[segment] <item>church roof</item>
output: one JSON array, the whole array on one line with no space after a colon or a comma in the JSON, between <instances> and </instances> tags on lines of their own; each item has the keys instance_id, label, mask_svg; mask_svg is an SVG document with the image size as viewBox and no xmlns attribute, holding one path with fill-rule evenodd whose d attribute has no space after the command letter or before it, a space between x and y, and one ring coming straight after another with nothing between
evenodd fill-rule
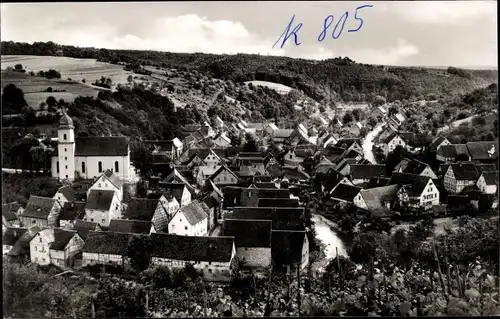
<instances>
[{"instance_id":1,"label":"church roof","mask_svg":"<svg viewBox=\"0 0 500 319\"><path fill-rule=\"evenodd\" d=\"M127 156L129 152L129 142L127 137L121 136L110 136L108 137L81 137L75 138L75 156Z\"/></svg>"},{"instance_id":2,"label":"church roof","mask_svg":"<svg viewBox=\"0 0 500 319\"><path fill-rule=\"evenodd\" d=\"M72 129L74 128L73 121L67 114L64 110L63 113L60 119L59 120L59 129Z\"/></svg>"}]
</instances>

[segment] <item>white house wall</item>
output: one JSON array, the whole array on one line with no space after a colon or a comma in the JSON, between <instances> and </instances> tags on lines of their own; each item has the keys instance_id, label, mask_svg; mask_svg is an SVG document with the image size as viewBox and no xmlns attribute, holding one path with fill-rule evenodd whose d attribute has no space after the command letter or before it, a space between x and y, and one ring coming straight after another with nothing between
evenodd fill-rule
<instances>
[{"instance_id":1,"label":"white house wall","mask_svg":"<svg viewBox=\"0 0 500 319\"><path fill-rule=\"evenodd\" d=\"M123 265L123 256L119 255L109 254L103 254L95 253L83 252L82 257L82 266L84 267L88 265L109 265L111 264L121 266Z\"/></svg>"},{"instance_id":2,"label":"white house wall","mask_svg":"<svg viewBox=\"0 0 500 319\"><path fill-rule=\"evenodd\" d=\"M88 196L91 190L111 190L117 192L117 196L121 201L123 199L123 195L122 188L118 188L111 183L108 179L103 176L102 176L88 189L87 193L87 197Z\"/></svg>"},{"instance_id":3,"label":"white house wall","mask_svg":"<svg viewBox=\"0 0 500 319\"><path fill-rule=\"evenodd\" d=\"M254 248L239 247L237 250L237 254L241 265L247 267L254 268L258 268L262 267L264 268L270 266L271 262L271 248Z\"/></svg>"},{"instance_id":4,"label":"white house wall","mask_svg":"<svg viewBox=\"0 0 500 319\"><path fill-rule=\"evenodd\" d=\"M75 157L75 169L83 178L88 179L94 178L100 175L108 169L112 170L114 175L117 175L120 179L124 180L128 180L129 176L130 158L129 156L88 156L86 157ZM119 170L117 173L115 170L115 161L118 161L119 165ZM98 164L100 160L102 163L102 171L99 173ZM85 173L82 172L82 165L83 161L85 164Z\"/></svg>"}]
</instances>

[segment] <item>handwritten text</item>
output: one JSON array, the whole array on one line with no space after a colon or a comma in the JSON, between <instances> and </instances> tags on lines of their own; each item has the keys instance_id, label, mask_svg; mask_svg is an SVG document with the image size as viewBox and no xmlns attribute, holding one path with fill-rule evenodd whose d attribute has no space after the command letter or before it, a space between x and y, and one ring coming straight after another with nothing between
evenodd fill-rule
<instances>
[{"instance_id":1,"label":"handwritten text","mask_svg":"<svg viewBox=\"0 0 500 319\"><path fill-rule=\"evenodd\" d=\"M332 29L330 28L335 21L335 17L333 15L329 15L324 19L322 31L318 34L317 41L320 42L324 41L327 36L331 37L333 39L338 39L342 34L347 21L349 17L349 13L347 10L337 21ZM273 46L273 49L277 44L282 49L289 39L293 37L293 42L296 46L301 45L299 38L299 32L304 24L300 23L294 26L295 15L293 15L290 21L285 29ZM373 7L373 5L364 5L356 7L353 19L357 21L357 27L353 29L347 29L347 32L356 32L360 30L364 23L363 19L360 16L360 10Z\"/></svg>"}]
</instances>

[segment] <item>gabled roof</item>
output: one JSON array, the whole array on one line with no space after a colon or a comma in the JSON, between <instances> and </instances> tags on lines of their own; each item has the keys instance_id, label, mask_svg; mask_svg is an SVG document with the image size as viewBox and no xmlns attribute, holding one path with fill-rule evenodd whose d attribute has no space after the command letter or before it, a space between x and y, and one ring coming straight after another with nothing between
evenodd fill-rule
<instances>
[{"instance_id":1,"label":"gabled roof","mask_svg":"<svg viewBox=\"0 0 500 319\"><path fill-rule=\"evenodd\" d=\"M356 143L360 146L361 146L361 139L359 138L341 138L335 145L335 147L348 148L353 144Z\"/></svg>"},{"instance_id":2,"label":"gabled roof","mask_svg":"<svg viewBox=\"0 0 500 319\"><path fill-rule=\"evenodd\" d=\"M271 230L272 222L268 220L247 220L225 219L223 225L222 230L223 236L233 236L235 239L235 243L236 247L248 247L246 248L254 247L271 248Z\"/></svg>"},{"instance_id":3,"label":"gabled roof","mask_svg":"<svg viewBox=\"0 0 500 319\"><path fill-rule=\"evenodd\" d=\"M398 136L404 141L408 144L411 144L416 140L415 133L411 132L399 131L397 132L392 132L388 137L384 139L383 143L388 143L392 140L397 136Z\"/></svg>"},{"instance_id":4,"label":"gabled roof","mask_svg":"<svg viewBox=\"0 0 500 319\"><path fill-rule=\"evenodd\" d=\"M404 173L414 174L418 175L422 173L425 169L429 167L430 170L430 168L428 164L415 159L409 161L405 168L401 171Z\"/></svg>"},{"instance_id":5,"label":"gabled roof","mask_svg":"<svg viewBox=\"0 0 500 319\"><path fill-rule=\"evenodd\" d=\"M334 199L344 200L345 201L352 202L357 194L360 192L361 188L359 187L348 185L346 184L340 183L334 187L330 193L330 197Z\"/></svg>"},{"instance_id":6,"label":"gabled roof","mask_svg":"<svg viewBox=\"0 0 500 319\"><path fill-rule=\"evenodd\" d=\"M278 130L274 130L273 134L272 132L273 138L287 138L291 136L294 131L293 129L276 129Z\"/></svg>"},{"instance_id":7,"label":"gabled roof","mask_svg":"<svg viewBox=\"0 0 500 319\"><path fill-rule=\"evenodd\" d=\"M499 183L499 176L498 172L483 172L482 174L485 180L487 186L488 185L498 185Z\"/></svg>"},{"instance_id":8,"label":"gabled roof","mask_svg":"<svg viewBox=\"0 0 500 319\"><path fill-rule=\"evenodd\" d=\"M180 204L184 190L184 189L188 189L184 183L168 183L160 182L159 185L161 189L163 189L167 196L170 194L174 196Z\"/></svg>"},{"instance_id":9,"label":"gabled roof","mask_svg":"<svg viewBox=\"0 0 500 319\"><path fill-rule=\"evenodd\" d=\"M164 179L164 182L180 182L186 185L186 186L191 193L192 194L194 193L194 189L191 185L187 180L186 177L175 168L174 168L172 172Z\"/></svg>"},{"instance_id":10,"label":"gabled roof","mask_svg":"<svg viewBox=\"0 0 500 319\"><path fill-rule=\"evenodd\" d=\"M238 181L241 179L231 170L226 166L224 165L222 165L207 179L213 181L222 171L226 170L231 175Z\"/></svg>"},{"instance_id":11,"label":"gabled roof","mask_svg":"<svg viewBox=\"0 0 500 319\"><path fill-rule=\"evenodd\" d=\"M285 207L234 207L233 212L230 219L239 219L262 220L272 220L272 230L304 230L304 207L291 207L293 208Z\"/></svg>"},{"instance_id":12,"label":"gabled roof","mask_svg":"<svg viewBox=\"0 0 500 319\"><path fill-rule=\"evenodd\" d=\"M311 156L313 156L316 151L316 145L312 144L302 144L294 147L293 150L294 154L297 156L305 158Z\"/></svg>"},{"instance_id":13,"label":"gabled roof","mask_svg":"<svg viewBox=\"0 0 500 319\"><path fill-rule=\"evenodd\" d=\"M37 233L41 231L41 229L37 226L32 226L19 238L7 255L10 256L18 256L22 255L29 254L30 250L30 246L29 244L31 240Z\"/></svg>"},{"instance_id":14,"label":"gabled roof","mask_svg":"<svg viewBox=\"0 0 500 319\"><path fill-rule=\"evenodd\" d=\"M115 191L111 190L91 189L88 195L86 204L85 209L98 210L108 211L110 209L113 199L115 195Z\"/></svg>"},{"instance_id":15,"label":"gabled roof","mask_svg":"<svg viewBox=\"0 0 500 319\"><path fill-rule=\"evenodd\" d=\"M123 136L111 136L109 137L79 137L75 138L75 156L79 157L82 156L129 156L129 141L127 137Z\"/></svg>"},{"instance_id":16,"label":"gabled roof","mask_svg":"<svg viewBox=\"0 0 500 319\"><path fill-rule=\"evenodd\" d=\"M86 203L84 202L75 201L73 202L65 202L60 212L59 216L59 220L63 220L72 221L78 219L83 219L83 218L85 214L85 209Z\"/></svg>"},{"instance_id":17,"label":"gabled roof","mask_svg":"<svg viewBox=\"0 0 500 319\"><path fill-rule=\"evenodd\" d=\"M440 155L446 158L454 158L458 155L460 154L464 154L468 156L470 156L470 154L466 144L451 144L447 145L444 145L437 150L437 155Z\"/></svg>"},{"instance_id":18,"label":"gabled roof","mask_svg":"<svg viewBox=\"0 0 500 319\"><path fill-rule=\"evenodd\" d=\"M109 180L111 184L113 184L116 188L121 189L124 183L121 179L110 170L108 168L103 174L104 177Z\"/></svg>"},{"instance_id":19,"label":"gabled roof","mask_svg":"<svg viewBox=\"0 0 500 319\"><path fill-rule=\"evenodd\" d=\"M35 196L31 195L26 207L22 214L23 217L29 217L45 219L48 217L54 205L59 205L57 200L55 199L45 197Z\"/></svg>"},{"instance_id":20,"label":"gabled roof","mask_svg":"<svg viewBox=\"0 0 500 319\"><path fill-rule=\"evenodd\" d=\"M440 144L447 140L446 137L442 136L439 136L432 141L429 146L430 150L435 151Z\"/></svg>"},{"instance_id":21,"label":"gabled roof","mask_svg":"<svg viewBox=\"0 0 500 319\"><path fill-rule=\"evenodd\" d=\"M234 244L234 237L220 236L215 237L201 236L182 236L170 234L154 233L150 235L153 249L152 256L159 258L197 262L230 262L232 256Z\"/></svg>"},{"instance_id":22,"label":"gabled roof","mask_svg":"<svg viewBox=\"0 0 500 319\"><path fill-rule=\"evenodd\" d=\"M6 221L13 221L18 219L15 213L10 209L10 205L8 204L3 204L2 207L2 214Z\"/></svg>"},{"instance_id":23,"label":"gabled roof","mask_svg":"<svg viewBox=\"0 0 500 319\"><path fill-rule=\"evenodd\" d=\"M77 231L77 232L83 239L87 238L89 231L96 231L98 228L98 223L94 222L90 222L81 220L76 220L75 224L73 226L73 230Z\"/></svg>"},{"instance_id":24,"label":"gabled roof","mask_svg":"<svg viewBox=\"0 0 500 319\"><path fill-rule=\"evenodd\" d=\"M302 251L306 235L305 231L277 230L272 230L272 239L271 254L273 262L278 265L289 265L297 263L301 263L302 259Z\"/></svg>"},{"instance_id":25,"label":"gabled roof","mask_svg":"<svg viewBox=\"0 0 500 319\"><path fill-rule=\"evenodd\" d=\"M58 193L60 193L69 201L73 201L77 198L75 196L77 192L76 191L73 187L68 185L69 186L64 186L58 189Z\"/></svg>"},{"instance_id":26,"label":"gabled roof","mask_svg":"<svg viewBox=\"0 0 500 319\"><path fill-rule=\"evenodd\" d=\"M195 225L202 221L207 219L209 217L208 216L204 207L205 204L196 200L183 207L182 206L178 212L178 213L182 213L191 225Z\"/></svg>"},{"instance_id":27,"label":"gabled roof","mask_svg":"<svg viewBox=\"0 0 500 319\"><path fill-rule=\"evenodd\" d=\"M480 173L475 164L473 163L452 163L449 169L452 169L454 176L456 180L476 180L480 177Z\"/></svg>"},{"instance_id":28,"label":"gabled roof","mask_svg":"<svg viewBox=\"0 0 500 319\"><path fill-rule=\"evenodd\" d=\"M363 189L359 191L369 211L375 211L386 210L388 209L384 206L384 202L391 202L395 200L398 189L398 185L391 185L387 186L379 187L368 189Z\"/></svg>"},{"instance_id":29,"label":"gabled roof","mask_svg":"<svg viewBox=\"0 0 500 319\"><path fill-rule=\"evenodd\" d=\"M351 165L350 166L350 171L352 180L361 179L369 179L373 178L384 177L386 176L386 172L385 165L377 165L371 164L373 165L359 164L353 164Z\"/></svg>"},{"instance_id":30,"label":"gabled roof","mask_svg":"<svg viewBox=\"0 0 500 319\"><path fill-rule=\"evenodd\" d=\"M420 195L428 184L429 180L433 180L430 177L413 174L403 173L393 173L388 185L397 185L398 187L407 186L409 185L411 187L406 187L406 189L409 193L409 195L416 196L420 196Z\"/></svg>"},{"instance_id":31,"label":"gabled roof","mask_svg":"<svg viewBox=\"0 0 500 319\"><path fill-rule=\"evenodd\" d=\"M127 220L111 219L108 229L108 231L115 232L131 233L144 234L149 234L151 230L152 223L151 221L131 220Z\"/></svg>"},{"instance_id":32,"label":"gabled roof","mask_svg":"<svg viewBox=\"0 0 500 319\"><path fill-rule=\"evenodd\" d=\"M6 231L3 234L2 239L2 243L3 245L7 245L14 246L16 242L20 239L22 235L28 231L28 229L26 228L11 227L7 227Z\"/></svg>"},{"instance_id":33,"label":"gabled roof","mask_svg":"<svg viewBox=\"0 0 500 319\"><path fill-rule=\"evenodd\" d=\"M77 233L76 231L65 230L56 228L55 230L54 228L54 241L49 245L50 249L55 250L64 250L68 244L69 242Z\"/></svg>"},{"instance_id":34,"label":"gabled roof","mask_svg":"<svg viewBox=\"0 0 500 319\"><path fill-rule=\"evenodd\" d=\"M299 200L295 198L259 198L258 202L258 206L261 207L288 207L286 208L295 207L299 207Z\"/></svg>"},{"instance_id":35,"label":"gabled roof","mask_svg":"<svg viewBox=\"0 0 500 319\"><path fill-rule=\"evenodd\" d=\"M136 220L151 221L157 208L160 203L158 199L132 198L125 212L124 217L128 219Z\"/></svg>"},{"instance_id":36,"label":"gabled roof","mask_svg":"<svg viewBox=\"0 0 500 319\"><path fill-rule=\"evenodd\" d=\"M84 245L81 252L91 253L106 254L119 255L123 256L127 255L127 246L129 240L133 234L116 232L102 231L97 232L93 231L89 231Z\"/></svg>"},{"instance_id":37,"label":"gabled roof","mask_svg":"<svg viewBox=\"0 0 500 319\"><path fill-rule=\"evenodd\" d=\"M467 142L466 145L470 155L473 160L490 160L498 158L498 141L484 141L480 142Z\"/></svg>"}]
</instances>

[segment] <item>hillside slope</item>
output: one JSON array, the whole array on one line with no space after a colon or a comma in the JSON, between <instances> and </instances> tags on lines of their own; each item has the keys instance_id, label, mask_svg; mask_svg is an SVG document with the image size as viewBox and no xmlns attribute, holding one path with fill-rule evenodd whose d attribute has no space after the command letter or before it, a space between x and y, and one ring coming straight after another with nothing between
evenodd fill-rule
<instances>
[{"instance_id":1,"label":"hillside slope","mask_svg":"<svg viewBox=\"0 0 500 319\"><path fill-rule=\"evenodd\" d=\"M450 94L464 94L476 88L486 86L497 81L498 70L462 70L450 67L446 70L418 68L376 66L356 63L348 58L338 58L321 61L315 61L282 57L239 54L235 55L189 54L149 51L113 50L90 48L78 48L71 46L64 46L49 42L45 43L37 42L33 44L9 42L1 42L1 55L46 55L82 58L93 58L101 61L119 64L128 64L133 70L139 65L147 65L167 69L196 70L204 74L209 74L213 77L236 82L253 81L267 81L285 85L299 90L319 102L355 101L370 102L374 95L386 96L388 101L401 100L414 98L421 99L430 94L439 96Z\"/></svg>"}]
</instances>

